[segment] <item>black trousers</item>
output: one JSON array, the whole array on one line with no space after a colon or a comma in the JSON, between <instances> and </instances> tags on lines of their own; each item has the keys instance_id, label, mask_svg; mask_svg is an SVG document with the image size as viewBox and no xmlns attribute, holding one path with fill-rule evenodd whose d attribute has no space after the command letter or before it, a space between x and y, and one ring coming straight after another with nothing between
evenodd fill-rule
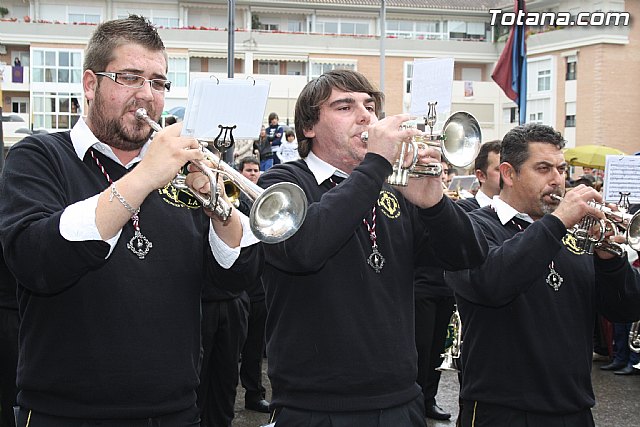
<instances>
[{"instance_id":1,"label":"black trousers","mask_svg":"<svg viewBox=\"0 0 640 427\"><path fill-rule=\"evenodd\" d=\"M202 302L202 350L203 354L198 393L198 405L200 409L202 427L230 427L234 416L234 407L238 382L238 365L241 350L247 335L248 297L244 296L228 300L208 302Z\"/></svg>"},{"instance_id":2,"label":"black trousers","mask_svg":"<svg viewBox=\"0 0 640 427\"><path fill-rule=\"evenodd\" d=\"M422 397L420 396L406 404L390 408L367 411L345 412L328 412L308 411L286 407L280 407L275 409L272 419L277 427L426 427L426 422Z\"/></svg>"},{"instance_id":3,"label":"black trousers","mask_svg":"<svg viewBox=\"0 0 640 427\"><path fill-rule=\"evenodd\" d=\"M595 425L590 408L576 413L561 415L551 415L522 411L509 408L503 406L465 400L464 402L459 425L463 427L594 427Z\"/></svg>"},{"instance_id":4,"label":"black trousers","mask_svg":"<svg viewBox=\"0 0 640 427\"><path fill-rule=\"evenodd\" d=\"M441 375L441 371L436 370L442 362L441 354L444 352L444 348L448 325L454 309L455 297L426 297L417 295L415 299L415 337L418 356L418 372L417 383L422 387L424 398L425 406L430 406L436 403L436 396Z\"/></svg>"},{"instance_id":5,"label":"black trousers","mask_svg":"<svg viewBox=\"0 0 640 427\"><path fill-rule=\"evenodd\" d=\"M262 362L265 343L265 325L267 313L265 300L250 302L250 308L248 320L248 327L246 340L241 353L240 378L241 383L245 391L245 401L258 401L265 398L266 390L262 383Z\"/></svg>"},{"instance_id":6,"label":"black trousers","mask_svg":"<svg viewBox=\"0 0 640 427\"><path fill-rule=\"evenodd\" d=\"M16 383L16 375L18 359L18 339L19 319L18 310L4 308L0 308L0 404L1 410L0 427L15 427L15 421L13 411L13 407L16 403L17 388Z\"/></svg>"},{"instance_id":7,"label":"black trousers","mask_svg":"<svg viewBox=\"0 0 640 427\"><path fill-rule=\"evenodd\" d=\"M126 419L97 420L72 418L55 416L44 414L24 408L20 408L17 415L18 427L123 427L200 427L198 410L195 406L184 411L151 418L124 420Z\"/></svg>"}]
</instances>

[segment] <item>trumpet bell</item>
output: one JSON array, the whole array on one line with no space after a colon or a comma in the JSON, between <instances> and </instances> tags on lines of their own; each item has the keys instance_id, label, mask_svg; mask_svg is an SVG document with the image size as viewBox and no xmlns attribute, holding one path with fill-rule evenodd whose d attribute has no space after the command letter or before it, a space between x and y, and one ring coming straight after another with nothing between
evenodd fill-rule
<instances>
[{"instance_id":1,"label":"trumpet bell","mask_svg":"<svg viewBox=\"0 0 640 427\"><path fill-rule=\"evenodd\" d=\"M307 207L307 200L304 192L297 184L282 182L273 185L264 190L254 201L250 214L250 227L255 236L264 243L271 244L283 241L295 234L302 224L306 215Z\"/></svg>"},{"instance_id":2,"label":"trumpet bell","mask_svg":"<svg viewBox=\"0 0 640 427\"><path fill-rule=\"evenodd\" d=\"M464 111L460 111L453 114L448 118L443 127L443 133L442 153L445 159L455 167L465 168L473 163L479 151L481 143L481 132L479 122L469 113Z\"/></svg>"},{"instance_id":3,"label":"trumpet bell","mask_svg":"<svg viewBox=\"0 0 640 427\"><path fill-rule=\"evenodd\" d=\"M636 251L640 251L640 212L636 212L630 220L627 226L626 231L626 239L629 246Z\"/></svg>"},{"instance_id":4,"label":"trumpet bell","mask_svg":"<svg viewBox=\"0 0 640 427\"><path fill-rule=\"evenodd\" d=\"M443 355L444 357L442 364L435 370L443 372L456 372L460 371L459 362L459 358L454 358L451 352L447 352Z\"/></svg>"}]
</instances>

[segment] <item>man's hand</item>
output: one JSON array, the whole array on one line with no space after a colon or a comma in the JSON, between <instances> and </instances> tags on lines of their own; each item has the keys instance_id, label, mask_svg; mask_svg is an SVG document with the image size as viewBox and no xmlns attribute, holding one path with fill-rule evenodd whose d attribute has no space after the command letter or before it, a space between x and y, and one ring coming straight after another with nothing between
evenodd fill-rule
<instances>
[{"instance_id":1,"label":"man's hand","mask_svg":"<svg viewBox=\"0 0 640 427\"><path fill-rule=\"evenodd\" d=\"M439 202L444 195L441 176L426 176L422 175L418 178L409 178L407 187L397 187L398 191L409 201L415 205L422 208L428 208L433 206ZM423 145L418 149L418 156L417 165L422 165L435 164L440 165L441 153L439 149Z\"/></svg>"},{"instance_id":2,"label":"man's hand","mask_svg":"<svg viewBox=\"0 0 640 427\"><path fill-rule=\"evenodd\" d=\"M588 215L601 219L605 218L604 213L598 209L592 206L589 202L594 201L598 203L602 203L602 197L600 193L593 188L584 185L580 185L570 191L566 192L563 199L552 214L559 218L564 224L567 229L571 228L576 224L584 217Z\"/></svg>"},{"instance_id":3,"label":"man's hand","mask_svg":"<svg viewBox=\"0 0 640 427\"><path fill-rule=\"evenodd\" d=\"M199 160L204 158L202 151L200 150L198 141L192 137L180 136L182 125L181 123L164 128L164 129L156 134L140 164L130 173L135 176L149 187L149 192L162 187L172 180L185 164L190 161Z\"/></svg>"}]
</instances>

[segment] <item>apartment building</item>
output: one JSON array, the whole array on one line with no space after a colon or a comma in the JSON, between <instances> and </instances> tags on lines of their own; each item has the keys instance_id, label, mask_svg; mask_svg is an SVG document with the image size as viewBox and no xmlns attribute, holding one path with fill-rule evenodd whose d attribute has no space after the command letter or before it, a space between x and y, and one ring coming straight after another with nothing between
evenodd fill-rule
<instances>
[{"instance_id":1,"label":"apartment building","mask_svg":"<svg viewBox=\"0 0 640 427\"><path fill-rule=\"evenodd\" d=\"M272 83L265 115L276 110L284 123L292 124L294 103L302 87L311 79L333 68L352 68L365 74L386 92L385 114L410 111L413 60L417 58L455 58L451 111L467 110L479 120L485 140L499 138L517 122L516 105L503 94L490 76L504 43L508 27L491 25L491 9L512 10L512 0L280 0L194 0L190 1L154 0L139 2L104 0L2 0L7 12L0 21L0 54L3 110L21 114L34 127L52 131L71 128L84 108L81 82L83 49L96 23L134 13L144 15L158 25L169 54L169 79L173 82L171 91L166 97L166 109L186 105L189 84L194 78L206 76L266 79ZM639 74L638 30L633 25L577 27L539 24L528 28L528 119L551 125L564 132L570 145L605 142L629 152L638 150L631 137L637 130L630 117L638 101L632 76ZM626 11L636 17L640 7L638 0L555 0L527 0L527 10L577 13L581 11ZM12 61L19 57L21 68L17 74ZM235 30L230 36L226 29L233 18ZM228 63L228 53L233 51L233 62Z\"/></svg>"}]
</instances>

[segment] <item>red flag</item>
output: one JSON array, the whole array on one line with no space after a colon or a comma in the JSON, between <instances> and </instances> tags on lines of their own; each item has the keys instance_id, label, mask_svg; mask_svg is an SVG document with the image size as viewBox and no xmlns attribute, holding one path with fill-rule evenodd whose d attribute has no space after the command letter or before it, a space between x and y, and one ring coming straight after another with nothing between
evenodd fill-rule
<instances>
[{"instance_id":1,"label":"red flag","mask_svg":"<svg viewBox=\"0 0 640 427\"><path fill-rule=\"evenodd\" d=\"M503 50L492 74L492 78L501 88L507 97L515 101L519 108L519 121L521 125L526 122L526 93L527 75L526 70L527 66L526 55L525 32L525 26L514 24L511 30L506 44ZM517 17L520 10L525 11L525 7L524 0L514 0L514 12Z\"/></svg>"}]
</instances>

